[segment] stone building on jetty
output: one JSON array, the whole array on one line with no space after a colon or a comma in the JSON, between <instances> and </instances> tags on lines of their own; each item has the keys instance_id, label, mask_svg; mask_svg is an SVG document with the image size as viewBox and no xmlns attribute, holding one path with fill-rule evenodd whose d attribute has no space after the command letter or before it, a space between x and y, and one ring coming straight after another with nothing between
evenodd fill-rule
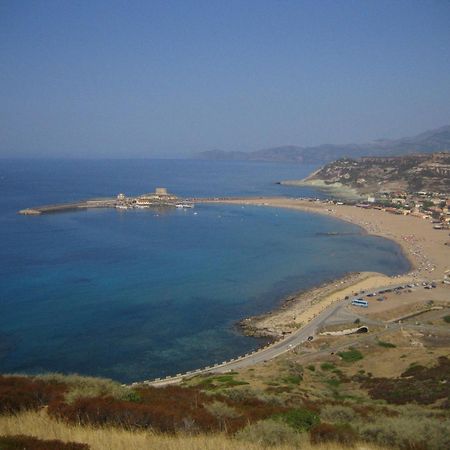
<instances>
[{"instance_id":1,"label":"stone building on jetty","mask_svg":"<svg viewBox=\"0 0 450 450\"><path fill-rule=\"evenodd\" d=\"M163 207L177 207L181 206L185 207L190 206L186 203L179 203L180 199L176 196L168 192L166 188L156 188L154 193L143 194L136 197L128 197L122 193L118 194L117 197L95 199L85 200L77 202L42 206L20 210L19 213L26 215L38 215L46 213L62 212L66 211L96 208L112 208L123 209L140 208Z\"/></svg>"},{"instance_id":2,"label":"stone building on jetty","mask_svg":"<svg viewBox=\"0 0 450 450\"><path fill-rule=\"evenodd\" d=\"M167 189L162 187L157 187L154 193L150 193L141 195L136 198L136 206L142 206L165 205L170 206L174 205L179 201L178 197L172 194L168 193Z\"/></svg>"},{"instance_id":3,"label":"stone building on jetty","mask_svg":"<svg viewBox=\"0 0 450 450\"><path fill-rule=\"evenodd\" d=\"M180 199L176 196L169 193L166 188L159 187L152 193L148 193L140 195L136 197L127 197L121 192L117 197L117 202L116 207L121 208L130 208L135 207L140 208L144 208L160 206L175 206Z\"/></svg>"}]
</instances>

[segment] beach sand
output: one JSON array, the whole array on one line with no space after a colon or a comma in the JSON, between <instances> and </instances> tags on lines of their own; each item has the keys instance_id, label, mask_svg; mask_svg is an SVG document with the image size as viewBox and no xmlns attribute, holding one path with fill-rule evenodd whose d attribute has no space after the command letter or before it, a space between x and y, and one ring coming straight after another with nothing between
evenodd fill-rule
<instances>
[{"instance_id":1,"label":"beach sand","mask_svg":"<svg viewBox=\"0 0 450 450\"><path fill-rule=\"evenodd\" d=\"M299 199L281 198L243 199L219 200L224 203L295 209L308 212L322 214L349 222L360 226L370 234L390 239L398 243L413 267L408 274L390 277L383 274L366 272L350 274L345 277L303 292L295 294L285 299L280 308L265 314L244 319L240 324L247 335L279 337L293 332L307 323L334 302L363 290L367 291L394 285L443 279L444 275L450 268L450 247L444 244L450 241L448 230L434 230L430 221L416 217L393 214L381 210L360 208L353 206Z\"/></svg>"}]
</instances>

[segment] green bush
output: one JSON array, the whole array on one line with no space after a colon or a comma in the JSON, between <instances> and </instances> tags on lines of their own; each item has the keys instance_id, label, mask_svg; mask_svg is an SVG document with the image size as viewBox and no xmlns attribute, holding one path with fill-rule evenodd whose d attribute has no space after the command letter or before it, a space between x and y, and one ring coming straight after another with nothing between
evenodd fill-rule
<instances>
[{"instance_id":1,"label":"green bush","mask_svg":"<svg viewBox=\"0 0 450 450\"><path fill-rule=\"evenodd\" d=\"M342 382L338 379L336 378L326 379L325 381L330 387L335 388L339 387L341 383Z\"/></svg>"},{"instance_id":2,"label":"green bush","mask_svg":"<svg viewBox=\"0 0 450 450\"><path fill-rule=\"evenodd\" d=\"M291 427L284 423L276 420L269 419L250 424L238 432L235 436L236 439L259 445L264 447L288 445L295 447L299 446L300 440L299 435Z\"/></svg>"},{"instance_id":3,"label":"green bush","mask_svg":"<svg viewBox=\"0 0 450 450\"><path fill-rule=\"evenodd\" d=\"M446 323L450 323L450 315L447 315L443 317L443 319Z\"/></svg>"},{"instance_id":4,"label":"green bush","mask_svg":"<svg viewBox=\"0 0 450 450\"><path fill-rule=\"evenodd\" d=\"M339 352L338 355L346 362L355 362L364 358L361 352L354 348L350 347L348 351Z\"/></svg>"},{"instance_id":5,"label":"green bush","mask_svg":"<svg viewBox=\"0 0 450 450\"><path fill-rule=\"evenodd\" d=\"M303 431L307 431L313 426L320 423L320 419L317 414L305 408L300 409L295 409L288 411L284 413L277 414L274 418L282 421L297 431L301 432Z\"/></svg>"},{"instance_id":6,"label":"green bush","mask_svg":"<svg viewBox=\"0 0 450 450\"><path fill-rule=\"evenodd\" d=\"M388 342L382 341L378 341L377 344L378 345L385 348L396 348L396 345Z\"/></svg>"},{"instance_id":7,"label":"green bush","mask_svg":"<svg viewBox=\"0 0 450 450\"><path fill-rule=\"evenodd\" d=\"M313 372L315 371L315 366L313 365L309 365L308 364L307 369Z\"/></svg>"},{"instance_id":8,"label":"green bush","mask_svg":"<svg viewBox=\"0 0 450 450\"><path fill-rule=\"evenodd\" d=\"M321 367L322 370L331 370L335 368L335 365L333 363L327 362L323 362L325 363L322 363L320 367Z\"/></svg>"},{"instance_id":9,"label":"green bush","mask_svg":"<svg viewBox=\"0 0 450 450\"><path fill-rule=\"evenodd\" d=\"M298 385L303 379L304 378L300 375L290 375L283 378L283 381L287 383L294 384Z\"/></svg>"}]
</instances>

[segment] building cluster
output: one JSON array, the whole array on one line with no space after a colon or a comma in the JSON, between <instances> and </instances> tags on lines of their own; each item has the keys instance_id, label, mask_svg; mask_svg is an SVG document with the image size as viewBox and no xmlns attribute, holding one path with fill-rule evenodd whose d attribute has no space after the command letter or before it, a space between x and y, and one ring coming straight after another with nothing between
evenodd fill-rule
<instances>
[{"instance_id":1,"label":"building cluster","mask_svg":"<svg viewBox=\"0 0 450 450\"><path fill-rule=\"evenodd\" d=\"M166 188L159 187L152 193L143 194L136 197L128 197L121 193L116 197L116 208L120 209L141 208L164 207L176 207L180 205L180 199L176 196L168 192Z\"/></svg>"},{"instance_id":2,"label":"building cluster","mask_svg":"<svg viewBox=\"0 0 450 450\"><path fill-rule=\"evenodd\" d=\"M429 192L421 191L412 193L404 192L382 192L376 195L368 197L366 202L359 203L355 206L366 208L382 209L390 213L396 214L411 215L432 220L434 229L450 229L450 198L449 194L436 192Z\"/></svg>"}]
</instances>

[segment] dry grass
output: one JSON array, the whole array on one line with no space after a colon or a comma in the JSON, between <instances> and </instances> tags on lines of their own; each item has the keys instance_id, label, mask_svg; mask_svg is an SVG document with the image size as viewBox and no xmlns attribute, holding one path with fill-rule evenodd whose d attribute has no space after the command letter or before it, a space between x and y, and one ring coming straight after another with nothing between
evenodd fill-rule
<instances>
[{"instance_id":1,"label":"dry grass","mask_svg":"<svg viewBox=\"0 0 450 450\"><path fill-rule=\"evenodd\" d=\"M109 427L99 428L85 427L70 425L50 419L45 412L27 412L12 416L0 416L0 435L12 435L23 434L45 439L58 439L65 442L69 441L89 444L92 450L147 450L151 449L168 450L242 450L243 446L247 450L256 450L262 448L256 444L240 442L222 435L178 436L167 436L144 432L132 432ZM305 434L305 440L300 447L304 450L344 450L342 446L334 444L314 446L310 445ZM382 448L366 444L356 445L355 449L368 450L378 450ZM289 446L278 446L278 450L286 450L294 448Z\"/></svg>"}]
</instances>

